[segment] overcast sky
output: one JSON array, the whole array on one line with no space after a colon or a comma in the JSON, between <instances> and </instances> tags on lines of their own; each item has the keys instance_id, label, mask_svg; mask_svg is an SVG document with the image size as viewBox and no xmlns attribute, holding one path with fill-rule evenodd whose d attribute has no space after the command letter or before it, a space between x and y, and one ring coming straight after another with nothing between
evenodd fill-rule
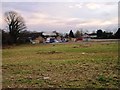
<instances>
[{"instance_id":1,"label":"overcast sky","mask_svg":"<svg viewBox=\"0 0 120 90\"><path fill-rule=\"evenodd\" d=\"M0 28L5 28L5 22L1 20L3 20L4 13L8 11L15 11L19 13L24 19L28 28L28 30L33 31L53 31L64 32L62 33L68 32L71 30L73 30L74 31L83 29L86 33L86 31L90 32L95 31L98 29L102 29L104 30L111 31L115 32L117 30L118 26L118 1L116 0L111 0L104 2L98 2L94 0L94 2L89 0L87 0L79 2L46 2L15 2L15 0L12 1L14 2L7 2L10 0L4 0L6 1L2 2L2 13L0 13L0 17L2 17L0 21Z\"/></svg>"}]
</instances>

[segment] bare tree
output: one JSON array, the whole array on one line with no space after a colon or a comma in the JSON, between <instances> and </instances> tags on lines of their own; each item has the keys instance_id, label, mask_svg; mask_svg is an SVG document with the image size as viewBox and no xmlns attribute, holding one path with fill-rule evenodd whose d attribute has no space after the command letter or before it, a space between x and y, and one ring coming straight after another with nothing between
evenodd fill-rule
<instances>
[{"instance_id":1,"label":"bare tree","mask_svg":"<svg viewBox=\"0 0 120 90\"><path fill-rule=\"evenodd\" d=\"M17 12L13 11L8 11L10 12L6 12L5 15L5 21L6 21L8 26L9 32L10 35L12 40L13 40L13 43L16 43L18 38L19 38L19 36L20 32L26 29L26 26L24 20Z\"/></svg>"},{"instance_id":2,"label":"bare tree","mask_svg":"<svg viewBox=\"0 0 120 90\"><path fill-rule=\"evenodd\" d=\"M81 34L79 30L77 30L75 34L76 39L77 38L80 38L81 36Z\"/></svg>"}]
</instances>

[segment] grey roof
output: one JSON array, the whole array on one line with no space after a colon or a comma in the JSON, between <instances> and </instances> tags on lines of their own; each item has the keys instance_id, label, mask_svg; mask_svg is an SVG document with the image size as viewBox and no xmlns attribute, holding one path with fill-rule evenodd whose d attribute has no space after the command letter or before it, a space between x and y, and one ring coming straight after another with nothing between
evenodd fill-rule
<instances>
[{"instance_id":1,"label":"grey roof","mask_svg":"<svg viewBox=\"0 0 120 90\"><path fill-rule=\"evenodd\" d=\"M56 36L56 33L48 32L43 32L43 35L46 36Z\"/></svg>"}]
</instances>

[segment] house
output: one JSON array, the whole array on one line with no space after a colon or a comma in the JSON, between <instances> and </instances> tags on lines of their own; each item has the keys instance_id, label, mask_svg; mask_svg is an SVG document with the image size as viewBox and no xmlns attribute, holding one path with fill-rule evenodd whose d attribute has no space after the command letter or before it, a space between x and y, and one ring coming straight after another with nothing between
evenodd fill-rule
<instances>
[{"instance_id":1,"label":"house","mask_svg":"<svg viewBox=\"0 0 120 90\"><path fill-rule=\"evenodd\" d=\"M66 42L65 38L62 37L59 33L55 32L44 32L40 33L39 34L37 33L32 35L32 37L30 37L30 41L32 44L41 43L57 43Z\"/></svg>"},{"instance_id":2,"label":"house","mask_svg":"<svg viewBox=\"0 0 120 90\"><path fill-rule=\"evenodd\" d=\"M62 42L61 39L61 37L57 34L59 33L53 32L43 32L42 35L45 39L45 42L48 43L55 43Z\"/></svg>"},{"instance_id":3,"label":"house","mask_svg":"<svg viewBox=\"0 0 120 90\"><path fill-rule=\"evenodd\" d=\"M89 34L85 33L82 37L84 38L81 40L86 41L90 41L91 38Z\"/></svg>"},{"instance_id":4,"label":"house","mask_svg":"<svg viewBox=\"0 0 120 90\"><path fill-rule=\"evenodd\" d=\"M36 37L36 38L32 40L31 38L30 41L33 45L34 44L45 43L45 39L41 36L40 36Z\"/></svg>"},{"instance_id":5,"label":"house","mask_svg":"<svg viewBox=\"0 0 120 90\"><path fill-rule=\"evenodd\" d=\"M97 38L97 33L90 33L92 34L87 34L89 35L91 39Z\"/></svg>"}]
</instances>

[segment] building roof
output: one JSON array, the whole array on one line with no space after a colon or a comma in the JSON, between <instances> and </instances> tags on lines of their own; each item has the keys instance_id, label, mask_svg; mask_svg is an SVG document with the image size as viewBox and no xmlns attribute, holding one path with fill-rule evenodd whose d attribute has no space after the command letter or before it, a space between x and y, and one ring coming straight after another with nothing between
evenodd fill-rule
<instances>
[{"instance_id":1,"label":"building roof","mask_svg":"<svg viewBox=\"0 0 120 90\"><path fill-rule=\"evenodd\" d=\"M50 32L43 32L43 34L41 35L48 36L56 36L56 33Z\"/></svg>"}]
</instances>

